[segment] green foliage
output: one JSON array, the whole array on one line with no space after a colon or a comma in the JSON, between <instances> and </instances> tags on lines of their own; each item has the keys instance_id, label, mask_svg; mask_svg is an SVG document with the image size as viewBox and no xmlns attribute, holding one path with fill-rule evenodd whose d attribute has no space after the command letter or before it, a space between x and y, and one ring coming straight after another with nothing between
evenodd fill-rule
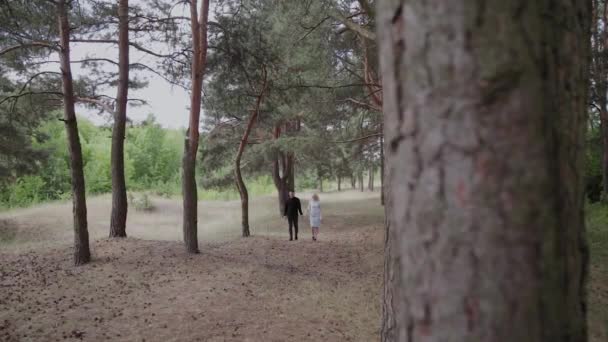
<instances>
[{"instance_id":1,"label":"green foliage","mask_svg":"<svg viewBox=\"0 0 608 342\"><path fill-rule=\"evenodd\" d=\"M27 205L33 202L37 202L45 200L43 192L44 182L42 178L38 176L24 176L16 181L16 182L8 186L7 190L5 193L5 205L9 207L18 207Z\"/></svg>"},{"instance_id":2,"label":"green foliage","mask_svg":"<svg viewBox=\"0 0 608 342\"><path fill-rule=\"evenodd\" d=\"M591 256L590 262L591 282L589 288L589 320L590 330L595 336L597 341L605 341L608 337L608 297L604 294L608 293L608 205L599 202L586 206L587 240L589 244Z\"/></svg>"},{"instance_id":3,"label":"green foliage","mask_svg":"<svg viewBox=\"0 0 608 342\"><path fill-rule=\"evenodd\" d=\"M149 190L160 196L172 196L180 193L180 159L182 152L181 140L184 134L179 130L163 129L151 119L140 125L129 128L126 140L125 164L128 189L142 191ZM0 187L0 203L5 207L21 207L45 201L69 198L71 193L69 157L66 145L65 129L62 123L56 120L44 122L37 132L48 137L44 142L34 142L33 146L48 153L47 159L41 160L39 169L32 174L19 176L9 185ZM111 192L111 171L110 164L111 142L111 130L106 127L97 127L84 118L79 118L79 130L81 141L87 194L99 194Z\"/></svg>"},{"instance_id":4,"label":"green foliage","mask_svg":"<svg viewBox=\"0 0 608 342\"><path fill-rule=\"evenodd\" d=\"M602 193L602 151L600 131L599 125L595 126L592 125L587 134L587 142L585 150L585 164L584 169L585 185L587 197L590 202L596 202L600 200ZM590 121L593 123L593 114Z\"/></svg>"}]
</instances>

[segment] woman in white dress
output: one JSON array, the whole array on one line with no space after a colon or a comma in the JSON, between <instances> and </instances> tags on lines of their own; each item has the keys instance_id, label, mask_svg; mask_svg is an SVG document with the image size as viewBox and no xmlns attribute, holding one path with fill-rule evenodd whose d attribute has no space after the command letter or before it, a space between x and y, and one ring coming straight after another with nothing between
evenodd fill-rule
<instances>
[{"instance_id":1,"label":"woman in white dress","mask_svg":"<svg viewBox=\"0 0 608 342\"><path fill-rule=\"evenodd\" d=\"M310 225L312 229L312 240L317 242L317 237L319 232L319 228L321 223L321 209L319 197L317 194L314 194L311 200L308 205L308 209L310 222Z\"/></svg>"}]
</instances>

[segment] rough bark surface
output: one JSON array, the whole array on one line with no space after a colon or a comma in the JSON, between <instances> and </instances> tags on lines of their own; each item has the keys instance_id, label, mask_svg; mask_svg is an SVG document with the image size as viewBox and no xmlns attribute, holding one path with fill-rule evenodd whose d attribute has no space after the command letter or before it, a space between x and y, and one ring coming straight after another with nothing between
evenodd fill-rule
<instances>
[{"instance_id":1,"label":"rough bark surface","mask_svg":"<svg viewBox=\"0 0 608 342\"><path fill-rule=\"evenodd\" d=\"M591 2L578 0L531 1L523 0L434 1L414 0L384 0L379 2L378 20L382 71L386 147L387 206L387 230L382 341L489 341L498 342L527 341L586 342L586 322L585 288L587 253L584 230L582 169L588 78Z\"/></svg>"},{"instance_id":2,"label":"rough bark surface","mask_svg":"<svg viewBox=\"0 0 608 342\"><path fill-rule=\"evenodd\" d=\"M183 233L186 250L190 253L199 253L197 236L198 204L197 197L196 174L195 170L197 153L199 142L199 128L202 94L202 86L207 56L207 29L209 6L209 0L202 0L199 19L196 0L190 0L190 15L193 47L192 64L192 81L189 124L188 133L184 149L182 179L183 205L184 209L183 214Z\"/></svg>"},{"instance_id":3,"label":"rough bark surface","mask_svg":"<svg viewBox=\"0 0 608 342\"><path fill-rule=\"evenodd\" d=\"M119 29L118 45L119 51L119 77L117 93L116 110L114 114L114 122L112 134L111 164L112 182L112 207L109 237L126 237L126 225L128 206L126 188L124 160L124 145L126 129L126 117L128 92L129 74L129 35L128 0L119 0L118 5Z\"/></svg>"},{"instance_id":4,"label":"rough bark surface","mask_svg":"<svg viewBox=\"0 0 608 342\"><path fill-rule=\"evenodd\" d=\"M72 77L70 61L70 47L69 43L70 29L68 18L68 7L65 0L60 0L56 2L57 8L57 15L60 37L60 51L59 56L61 68L64 109L64 116L63 120L65 124L67 134L70 159L74 228L74 263L77 265L88 263L90 259L89 237L88 235L85 184L81 146L78 133L78 129L74 103L73 81Z\"/></svg>"}]
</instances>

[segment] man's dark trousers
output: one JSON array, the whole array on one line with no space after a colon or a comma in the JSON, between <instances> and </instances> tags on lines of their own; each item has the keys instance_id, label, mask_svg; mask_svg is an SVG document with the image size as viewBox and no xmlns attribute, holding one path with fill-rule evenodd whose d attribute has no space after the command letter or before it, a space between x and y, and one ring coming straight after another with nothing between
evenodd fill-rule
<instances>
[{"instance_id":1,"label":"man's dark trousers","mask_svg":"<svg viewBox=\"0 0 608 342\"><path fill-rule=\"evenodd\" d=\"M288 215L287 217L289 226L289 230L290 240L292 240L293 239L292 228L293 227L295 231L295 238L297 241L298 237L298 216L297 214L295 215Z\"/></svg>"}]
</instances>

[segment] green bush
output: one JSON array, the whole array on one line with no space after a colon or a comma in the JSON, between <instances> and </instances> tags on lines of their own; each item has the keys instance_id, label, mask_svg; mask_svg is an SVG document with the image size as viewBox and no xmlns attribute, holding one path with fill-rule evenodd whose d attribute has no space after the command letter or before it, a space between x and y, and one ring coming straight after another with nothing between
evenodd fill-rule
<instances>
[{"instance_id":1,"label":"green bush","mask_svg":"<svg viewBox=\"0 0 608 342\"><path fill-rule=\"evenodd\" d=\"M136 194L129 192L128 195L128 199L131 207L132 207L137 211L150 211L154 210L154 206L147 193L140 193Z\"/></svg>"},{"instance_id":2,"label":"green bush","mask_svg":"<svg viewBox=\"0 0 608 342\"><path fill-rule=\"evenodd\" d=\"M7 207L24 207L47 199L43 196L45 185L44 180L39 176L25 176L19 179L18 179L16 183L9 185L7 190L8 196Z\"/></svg>"}]
</instances>

